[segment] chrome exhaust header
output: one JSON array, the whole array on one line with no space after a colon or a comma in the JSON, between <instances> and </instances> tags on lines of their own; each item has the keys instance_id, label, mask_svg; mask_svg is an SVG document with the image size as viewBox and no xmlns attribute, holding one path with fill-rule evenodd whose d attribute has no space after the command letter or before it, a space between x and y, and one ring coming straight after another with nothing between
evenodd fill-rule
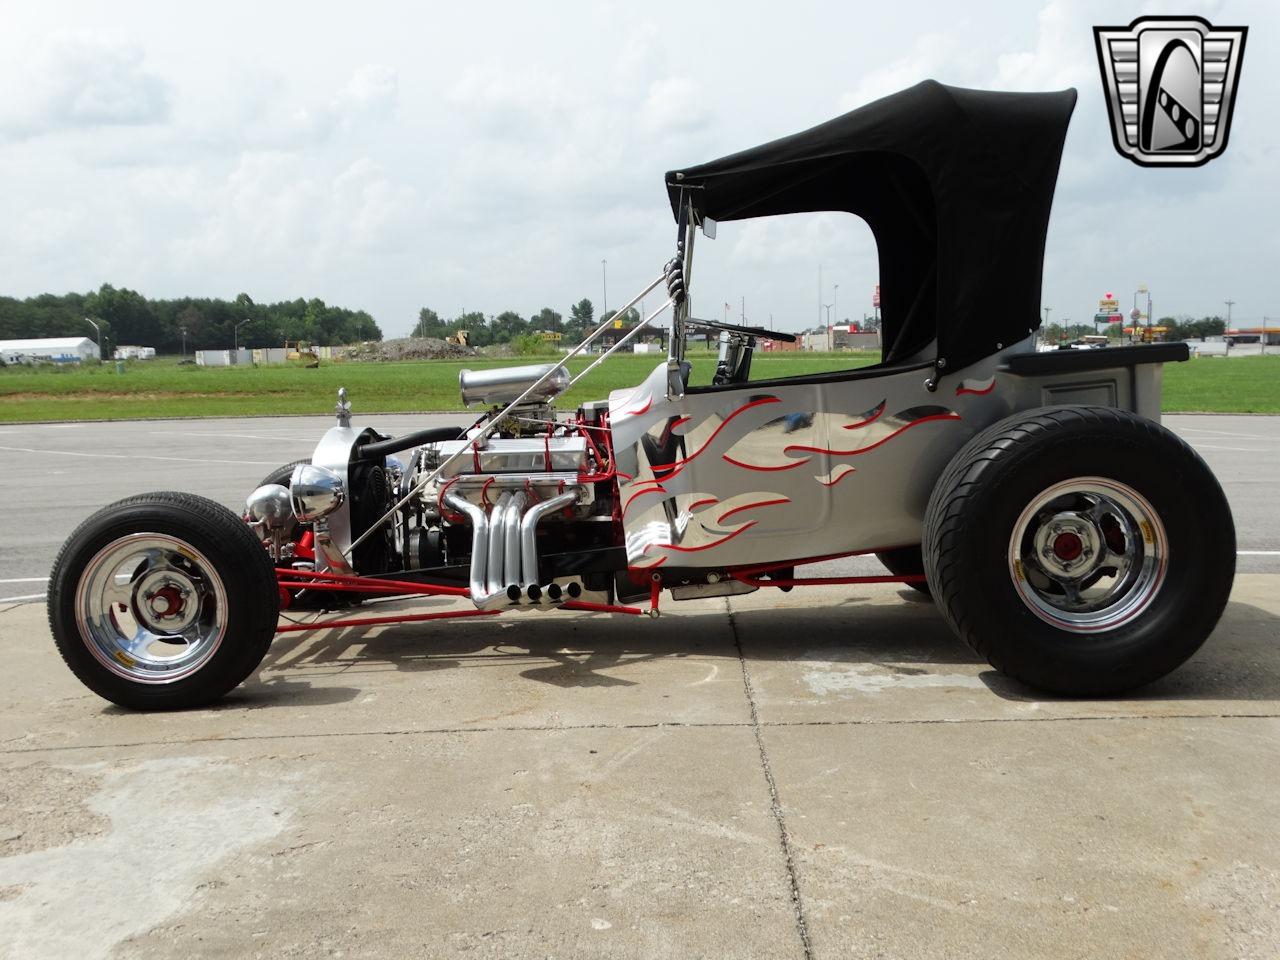
<instances>
[{"instance_id":1,"label":"chrome exhaust header","mask_svg":"<svg viewBox=\"0 0 1280 960\"><path fill-rule=\"evenodd\" d=\"M524 605L554 604L581 595L581 585L575 582L562 586L556 583L539 584L536 532L538 523L547 515L575 505L580 497L578 491L568 491L533 505L526 510L527 494L521 491L503 491L489 513L457 492L451 491L445 494L444 503L450 508L466 516L472 525L472 551L469 574L469 589L472 600L479 609L491 609L509 604Z\"/></svg>"},{"instance_id":2,"label":"chrome exhaust header","mask_svg":"<svg viewBox=\"0 0 1280 960\"><path fill-rule=\"evenodd\" d=\"M520 524L519 534L521 542L521 573L525 592L531 596L534 589L540 589L536 535L536 528L541 519L548 514L575 504L579 498L577 492L566 492L534 505L525 514Z\"/></svg>"}]
</instances>

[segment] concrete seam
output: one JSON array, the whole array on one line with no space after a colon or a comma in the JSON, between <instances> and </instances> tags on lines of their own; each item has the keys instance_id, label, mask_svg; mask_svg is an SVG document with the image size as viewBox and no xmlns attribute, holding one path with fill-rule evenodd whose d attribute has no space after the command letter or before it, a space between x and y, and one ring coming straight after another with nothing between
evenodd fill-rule
<instances>
[{"instance_id":1,"label":"concrete seam","mask_svg":"<svg viewBox=\"0 0 1280 960\"><path fill-rule=\"evenodd\" d=\"M752 729L757 747L762 770L769 792L772 815L778 830L780 846L788 879L795 916L796 927L805 960L813 960L814 955L808 931L800 887L788 829L763 736L756 700L741 640L736 625L735 614L726 596L725 601L726 613L741 667L744 690L748 703Z\"/></svg>"},{"instance_id":2,"label":"concrete seam","mask_svg":"<svg viewBox=\"0 0 1280 960\"><path fill-rule=\"evenodd\" d=\"M655 721L644 723L461 727L265 734L80 744L18 748L0 748L0 755L50 753L82 750L185 746L205 744L362 737L424 736L493 733L556 733L598 730L669 730L739 729L754 726L749 722L699 722ZM1017 724L1067 722L1112 722L1123 721L1280 719L1280 713L1245 713L1195 714L1187 714L945 719L794 721L759 721L760 728L785 728L944 725ZM7 738L0 743L11 743L24 737Z\"/></svg>"}]
</instances>

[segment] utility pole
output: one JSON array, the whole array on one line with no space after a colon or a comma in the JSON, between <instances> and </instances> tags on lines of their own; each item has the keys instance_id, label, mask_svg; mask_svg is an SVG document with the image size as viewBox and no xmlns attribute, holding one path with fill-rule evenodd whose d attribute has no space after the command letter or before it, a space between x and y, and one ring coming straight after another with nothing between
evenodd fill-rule
<instances>
[{"instance_id":1,"label":"utility pole","mask_svg":"<svg viewBox=\"0 0 1280 960\"><path fill-rule=\"evenodd\" d=\"M1231 321L1232 307L1236 301L1228 299L1223 301L1227 308L1226 328L1228 333L1229 333L1231 326Z\"/></svg>"},{"instance_id":2,"label":"utility pole","mask_svg":"<svg viewBox=\"0 0 1280 960\"><path fill-rule=\"evenodd\" d=\"M1265 355L1265 349L1267 341L1267 326L1269 319L1267 316L1262 316L1262 331L1260 339L1260 355Z\"/></svg>"},{"instance_id":3,"label":"utility pole","mask_svg":"<svg viewBox=\"0 0 1280 960\"><path fill-rule=\"evenodd\" d=\"M602 301L601 314L607 311L607 259L602 259Z\"/></svg>"},{"instance_id":4,"label":"utility pole","mask_svg":"<svg viewBox=\"0 0 1280 960\"><path fill-rule=\"evenodd\" d=\"M104 358L102 354L102 340L100 328L98 323L92 319L86 316L84 320L93 326L96 334L98 351L99 355L99 359L101 362Z\"/></svg>"},{"instance_id":5,"label":"utility pole","mask_svg":"<svg viewBox=\"0 0 1280 960\"><path fill-rule=\"evenodd\" d=\"M840 319L838 307L838 293L839 283L834 284L833 295L833 302L835 306L835 312L836 320Z\"/></svg>"},{"instance_id":6,"label":"utility pole","mask_svg":"<svg viewBox=\"0 0 1280 960\"><path fill-rule=\"evenodd\" d=\"M819 325L821 325L823 316L822 312L823 308L822 300L823 298L822 271L822 267L820 263L818 270L818 319Z\"/></svg>"}]
</instances>

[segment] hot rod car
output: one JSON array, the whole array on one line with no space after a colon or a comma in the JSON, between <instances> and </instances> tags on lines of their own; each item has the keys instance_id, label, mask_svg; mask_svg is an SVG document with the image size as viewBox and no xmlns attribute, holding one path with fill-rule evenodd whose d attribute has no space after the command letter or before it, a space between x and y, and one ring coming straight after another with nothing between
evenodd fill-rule
<instances>
[{"instance_id":1,"label":"hot rod car","mask_svg":"<svg viewBox=\"0 0 1280 960\"><path fill-rule=\"evenodd\" d=\"M211 702L247 679L280 632L557 610L657 616L663 593L675 601L835 583L900 582L928 592L953 630L998 669L1035 687L1065 695L1106 695L1154 681L1185 661L1209 635L1225 606L1235 569L1234 529L1222 490L1201 458L1159 423L1162 363L1187 359L1185 344L1164 344L1044 353L1035 349L1045 237L1074 92L992 94L929 81L800 133L665 176L677 228L676 254L622 313L659 288L667 298L635 330L668 313L668 355L642 383L564 413L554 399L634 335L633 330L572 379L564 363L461 373L462 399L488 411L472 422L391 437L352 424L351 404L341 390L336 419L308 460L276 471L249 495L243 517L192 493L147 493L106 506L72 533L55 563L47 605L55 644L74 673L99 695L130 708L172 708ZM878 246L883 317L881 361L872 367L776 379L752 379L752 355L762 339L793 340L789 334L697 318L689 296L695 236L713 237L717 222L813 211L845 211L866 220ZM806 562L875 553L889 570L883 576L805 577L795 571ZM690 331L715 333L720 349L710 383L694 386L685 344ZM419 595L453 600L418 613L379 613L378 599ZM564 359L583 354L610 323L606 321Z\"/></svg>"}]
</instances>

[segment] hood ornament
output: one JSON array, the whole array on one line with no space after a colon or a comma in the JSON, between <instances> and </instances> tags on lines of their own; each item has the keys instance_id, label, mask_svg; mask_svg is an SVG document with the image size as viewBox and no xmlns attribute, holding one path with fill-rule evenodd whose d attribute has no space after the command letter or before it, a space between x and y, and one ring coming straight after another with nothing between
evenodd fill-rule
<instances>
[{"instance_id":1,"label":"hood ornament","mask_svg":"<svg viewBox=\"0 0 1280 960\"><path fill-rule=\"evenodd\" d=\"M349 428L351 424L351 405L348 400L348 395L345 387L339 387L338 392L338 401L335 407L335 415L339 426L345 428Z\"/></svg>"}]
</instances>

